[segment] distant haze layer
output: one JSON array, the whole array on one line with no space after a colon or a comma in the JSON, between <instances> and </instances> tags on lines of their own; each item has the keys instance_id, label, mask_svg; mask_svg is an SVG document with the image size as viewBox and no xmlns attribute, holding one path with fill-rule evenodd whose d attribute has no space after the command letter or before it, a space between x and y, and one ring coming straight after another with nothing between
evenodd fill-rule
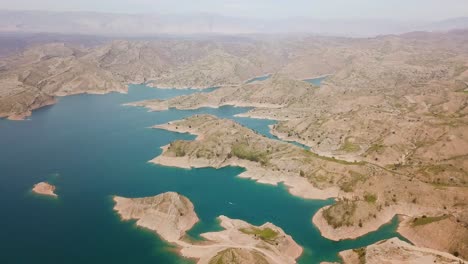
<instances>
[{"instance_id":1,"label":"distant haze layer","mask_svg":"<svg viewBox=\"0 0 468 264\"><path fill-rule=\"evenodd\" d=\"M468 17L452 19L429 23L425 22L405 22L380 19L328 20L305 18L275 19L243 18L209 14L184 15L128 14L81 12L16 11L0 11L0 32L36 32L103 35L112 36L141 36L167 34L244 34L303 33L340 36L372 36L384 34L394 34L422 30L427 31L461 29L468 27Z\"/></svg>"}]
</instances>

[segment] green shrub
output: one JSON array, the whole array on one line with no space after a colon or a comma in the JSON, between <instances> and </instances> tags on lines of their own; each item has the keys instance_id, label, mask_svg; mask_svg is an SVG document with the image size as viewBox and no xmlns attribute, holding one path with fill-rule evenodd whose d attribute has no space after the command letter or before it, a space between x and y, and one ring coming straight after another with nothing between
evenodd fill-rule
<instances>
[{"instance_id":1,"label":"green shrub","mask_svg":"<svg viewBox=\"0 0 468 264\"><path fill-rule=\"evenodd\" d=\"M348 138L346 138L344 143L341 147L340 150L347 152L356 152L360 150L360 146L359 145L354 143L349 140L349 136Z\"/></svg>"},{"instance_id":2,"label":"green shrub","mask_svg":"<svg viewBox=\"0 0 468 264\"><path fill-rule=\"evenodd\" d=\"M186 155L185 149L186 143L187 142L182 141L174 141L176 142L172 142L167 150L174 153L176 157L182 157Z\"/></svg>"},{"instance_id":3,"label":"green shrub","mask_svg":"<svg viewBox=\"0 0 468 264\"><path fill-rule=\"evenodd\" d=\"M448 215L441 215L443 216L429 217L424 216L420 218L414 218L412 224L413 226L417 226L424 225L439 221L444 219L448 217Z\"/></svg>"},{"instance_id":4,"label":"green shrub","mask_svg":"<svg viewBox=\"0 0 468 264\"><path fill-rule=\"evenodd\" d=\"M248 146L247 144L243 143L240 143L233 145L231 151L232 155L238 157L239 159L243 159L255 162L258 162L264 165L268 164L269 159L266 152L258 151L255 150Z\"/></svg>"},{"instance_id":5,"label":"green shrub","mask_svg":"<svg viewBox=\"0 0 468 264\"><path fill-rule=\"evenodd\" d=\"M357 206L354 202L347 200L341 200L324 210L323 211L323 216L327 222L329 224L335 228L346 226L353 226L352 216L354 215Z\"/></svg>"},{"instance_id":6,"label":"green shrub","mask_svg":"<svg viewBox=\"0 0 468 264\"><path fill-rule=\"evenodd\" d=\"M274 240L277 237L278 233L278 232L270 228L259 228L254 227L250 228L241 228L240 231L246 234L254 235L258 237L263 240L268 241Z\"/></svg>"},{"instance_id":7,"label":"green shrub","mask_svg":"<svg viewBox=\"0 0 468 264\"><path fill-rule=\"evenodd\" d=\"M367 192L364 196L365 201L369 203L375 203L377 199L376 195L374 194L368 193Z\"/></svg>"}]
</instances>

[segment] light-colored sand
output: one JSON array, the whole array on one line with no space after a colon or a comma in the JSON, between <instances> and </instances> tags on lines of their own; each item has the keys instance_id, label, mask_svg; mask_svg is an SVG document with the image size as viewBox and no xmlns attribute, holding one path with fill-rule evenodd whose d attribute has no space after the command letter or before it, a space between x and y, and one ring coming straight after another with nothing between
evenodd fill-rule
<instances>
[{"instance_id":1,"label":"light-colored sand","mask_svg":"<svg viewBox=\"0 0 468 264\"><path fill-rule=\"evenodd\" d=\"M55 186L50 184L46 182L41 182L36 184L35 184L32 190L35 193L48 196L57 197L57 193L56 195L54 192L56 188Z\"/></svg>"},{"instance_id":2,"label":"light-colored sand","mask_svg":"<svg viewBox=\"0 0 468 264\"><path fill-rule=\"evenodd\" d=\"M271 264L281 264L296 263L295 261L302 253L302 248L288 235L280 228L270 223L257 227L240 220L231 219L224 216L219 217L220 224L224 229L223 231L206 233L201 235L207 241L197 242L190 242L184 239L186 233L198 220L192 203L185 197L172 191L152 197L140 198L127 198L114 196L115 204L114 208L124 220L137 219L137 225L153 230L164 239L180 247L180 253L183 257L198 259L198 264L207 264L214 257L226 250L231 253L255 256L266 261ZM277 234L267 240L244 230L262 230L266 228L270 229Z\"/></svg>"},{"instance_id":3,"label":"light-colored sand","mask_svg":"<svg viewBox=\"0 0 468 264\"><path fill-rule=\"evenodd\" d=\"M359 263L374 264L423 264L435 263L442 264L459 264L468 263L461 259L447 253L426 248L418 247L409 244L396 238L392 238L392 239L380 241L367 247L353 250L348 250L340 252L340 256L343 260L345 264L361 264Z\"/></svg>"}]
</instances>

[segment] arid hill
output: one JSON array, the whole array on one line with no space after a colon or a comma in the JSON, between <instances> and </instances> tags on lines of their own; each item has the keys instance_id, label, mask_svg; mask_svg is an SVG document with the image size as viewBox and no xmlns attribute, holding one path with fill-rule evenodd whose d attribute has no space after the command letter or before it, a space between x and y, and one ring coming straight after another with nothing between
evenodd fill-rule
<instances>
[{"instance_id":1,"label":"arid hill","mask_svg":"<svg viewBox=\"0 0 468 264\"><path fill-rule=\"evenodd\" d=\"M440 215L451 215L458 221L465 221L463 216L466 209L464 202L468 198L465 186L446 186L442 188L438 185L424 182L412 176L389 169L365 161L352 162L321 156L291 144L265 137L228 119L221 119L208 115L197 115L182 120L156 126L158 128L183 133L189 132L198 136L195 141L176 141L165 147L161 155L151 161L163 165L181 167L208 167L241 166L247 170L239 176L255 179L262 183L275 184L282 182L287 186L292 194L306 198L321 199L333 197L338 199L334 205L323 208L314 216L313 221L319 228L323 236L335 240L358 237L375 230L398 214L416 217L436 217ZM467 239L466 234L455 238L460 244Z\"/></svg>"},{"instance_id":2,"label":"arid hill","mask_svg":"<svg viewBox=\"0 0 468 264\"><path fill-rule=\"evenodd\" d=\"M153 197L135 198L114 197L115 204L114 208L124 220L137 219L137 225L154 231L167 241L179 247L181 255L189 258L198 259L197 264L210 264L223 262L237 264L258 263L273 264L293 264L302 253L302 248L288 235L280 228L270 223L266 223L261 226L254 226L241 220L231 219L225 216L219 216L220 225L225 229L221 231L200 234L206 241L186 241L186 233L198 220L193 204L187 197L173 192L167 192Z\"/></svg>"},{"instance_id":3,"label":"arid hill","mask_svg":"<svg viewBox=\"0 0 468 264\"><path fill-rule=\"evenodd\" d=\"M163 154L152 161L164 165L186 167L219 167L235 165L247 168L241 176L272 184L284 182L293 194L303 197L320 199L335 197L336 203L319 211L313 219L324 237L336 240L357 237L378 228L397 214L425 223L400 230L417 245L459 254L466 258L467 225L468 171L468 31L453 31L446 33L430 33L418 32L369 38L342 38L297 36L286 37L251 36L228 39L193 39L121 40L90 47L59 43L33 46L20 54L0 60L0 116L19 119L29 115L32 110L55 102L55 97L79 93L125 92L127 83L143 83L162 88L198 88L221 86L218 90L207 93L178 97L165 101L155 100L133 103L155 110L163 110L171 107L190 109L206 106L216 107L227 104L255 107L243 116L279 120L270 131L283 140L300 142L311 149L306 150L288 143L266 138L234 122L204 115L157 126L171 131L188 132L199 135L196 141L176 141L165 147ZM332 73L318 88L300 80ZM450 231L456 230L457 235L427 244L427 240L438 238L445 228ZM220 259L236 256L258 257L229 249ZM265 74L273 74L269 80L247 84L248 79Z\"/></svg>"},{"instance_id":4,"label":"arid hill","mask_svg":"<svg viewBox=\"0 0 468 264\"><path fill-rule=\"evenodd\" d=\"M439 251L413 246L396 238L392 238L392 239L381 241L367 247L340 252L340 255L344 262L344 264L358 264L362 263L375 264L385 263L394 264L403 264L407 263L422 264L429 263L452 264L462 264L466 262L461 259L446 253Z\"/></svg>"},{"instance_id":5,"label":"arid hill","mask_svg":"<svg viewBox=\"0 0 468 264\"><path fill-rule=\"evenodd\" d=\"M54 97L82 93L126 92L128 83L147 83L157 87L202 88L217 85L238 85L255 76L277 70L279 64L274 61L282 61L282 53L269 41L243 40L236 41L190 40L168 40L134 41L120 40L87 48L67 43L55 43L35 45L18 54L0 60L0 117L9 117L13 119L20 119L30 115L32 110L55 102Z\"/></svg>"},{"instance_id":6,"label":"arid hill","mask_svg":"<svg viewBox=\"0 0 468 264\"><path fill-rule=\"evenodd\" d=\"M468 33L463 30L449 33L427 33L360 39L325 37L302 37L298 36L258 37L254 36L225 38L189 39L118 40L98 45L84 46L72 41L33 45L21 53L0 60L0 116L19 118L29 115L31 110L54 103L53 97L81 93L104 93L112 91L125 92L127 83L147 83L155 87L195 88L240 85L250 78L269 73L279 73L292 79L304 79L325 74L335 73L323 88L321 97L311 102L300 102L284 111L270 113L281 120L303 115L303 106L313 103L319 111L338 101L346 100L342 112L349 112L349 105L368 107L386 102L406 106L408 102L391 99L406 93L408 87L430 87L437 90L448 85L450 91L466 89L466 58ZM303 132L296 128L295 120L281 124L291 129L293 135L301 134L307 144L317 147L309 138L311 131ZM357 100L356 95L372 97L369 104ZM417 89L413 94L420 95L421 89ZM266 115L261 109L257 109L259 114ZM285 131L278 127L278 132Z\"/></svg>"},{"instance_id":7,"label":"arid hill","mask_svg":"<svg viewBox=\"0 0 468 264\"><path fill-rule=\"evenodd\" d=\"M311 96L315 91L317 87L307 82L291 79L284 75L280 74L275 74L266 80L261 82L248 83L236 86L225 86L217 89L209 93L197 93L190 95L182 96L167 100L149 100L127 104L135 106L143 106L155 111L166 110L172 107L179 109L195 109L203 107L219 107L225 105L230 105L244 107L271 108L281 108L298 101L305 96Z\"/></svg>"}]
</instances>

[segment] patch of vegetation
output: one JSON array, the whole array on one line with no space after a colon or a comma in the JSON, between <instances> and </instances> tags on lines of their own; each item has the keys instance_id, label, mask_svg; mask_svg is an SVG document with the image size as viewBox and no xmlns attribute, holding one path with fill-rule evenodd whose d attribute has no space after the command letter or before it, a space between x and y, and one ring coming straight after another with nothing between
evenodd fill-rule
<instances>
[{"instance_id":1,"label":"patch of vegetation","mask_svg":"<svg viewBox=\"0 0 468 264\"><path fill-rule=\"evenodd\" d=\"M374 152L378 154L382 154L385 147L384 145L380 144L373 144L368 148L367 153L374 153Z\"/></svg>"},{"instance_id":2,"label":"patch of vegetation","mask_svg":"<svg viewBox=\"0 0 468 264\"><path fill-rule=\"evenodd\" d=\"M238 158L261 163L263 165L267 165L269 161L269 159L267 153L262 151L258 151L253 149L246 144L244 143L239 143L234 145L233 144L231 151L232 155L238 157Z\"/></svg>"},{"instance_id":3,"label":"patch of vegetation","mask_svg":"<svg viewBox=\"0 0 468 264\"><path fill-rule=\"evenodd\" d=\"M447 218L449 216L447 215L441 215L443 216L429 217L423 216L419 218L414 218L412 224L412 226L419 226L428 224L442 220Z\"/></svg>"},{"instance_id":4,"label":"patch of vegetation","mask_svg":"<svg viewBox=\"0 0 468 264\"><path fill-rule=\"evenodd\" d=\"M461 74L467 70L468 70L468 67L463 64L455 66L454 73L453 77L457 77ZM466 90L465 92L467 92Z\"/></svg>"},{"instance_id":5,"label":"patch of vegetation","mask_svg":"<svg viewBox=\"0 0 468 264\"><path fill-rule=\"evenodd\" d=\"M365 264L366 262L366 249L362 247L363 248L353 249L353 252L357 253L355 254L358 254L359 259L359 263L361 264Z\"/></svg>"},{"instance_id":6,"label":"patch of vegetation","mask_svg":"<svg viewBox=\"0 0 468 264\"><path fill-rule=\"evenodd\" d=\"M350 172L349 170L349 177L344 178L340 180L339 185L340 189L344 191L345 192L352 192L359 181L360 182L364 182L367 178L367 176L365 175L351 170Z\"/></svg>"},{"instance_id":7,"label":"patch of vegetation","mask_svg":"<svg viewBox=\"0 0 468 264\"><path fill-rule=\"evenodd\" d=\"M273 240L278 236L278 232L270 228L259 228L254 227L250 228L242 228L238 230L246 234L253 235L260 238L261 239L268 242L269 240L270 242Z\"/></svg>"},{"instance_id":8,"label":"patch of vegetation","mask_svg":"<svg viewBox=\"0 0 468 264\"><path fill-rule=\"evenodd\" d=\"M244 263L245 256L242 256L247 253L247 250L231 248L228 248L216 254L209 262L209 264L228 264ZM255 250L251 250L253 251L250 251L250 255L252 256L253 260L256 264L268 264L268 262L265 258L264 255L259 252Z\"/></svg>"},{"instance_id":9,"label":"patch of vegetation","mask_svg":"<svg viewBox=\"0 0 468 264\"><path fill-rule=\"evenodd\" d=\"M351 142L349 137L348 136L345 140L344 144L340 147L340 150L347 152L356 152L360 150L360 146L359 145L352 142Z\"/></svg>"},{"instance_id":10,"label":"patch of vegetation","mask_svg":"<svg viewBox=\"0 0 468 264\"><path fill-rule=\"evenodd\" d=\"M171 143L168 149L168 151L172 152L174 153L176 157L182 157L186 155L185 149L187 142L185 141L175 141Z\"/></svg>"},{"instance_id":11,"label":"patch of vegetation","mask_svg":"<svg viewBox=\"0 0 468 264\"><path fill-rule=\"evenodd\" d=\"M339 201L333 205L324 210L323 211L323 215L328 224L336 228L344 226L353 226L352 216L354 215L357 205L352 201L345 199Z\"/></svg>"},{"instance_id":12,"label":"patch of vegetation","mask_svg":"<svg viewBox=\"0 0 468 264\"><path fill-rule=\"evenodd\" d=\"M316 158L318 158L324 160L341 164L346 165L364 165L367 164L363 161L355 162L351 162L343 160L341 160L330 157L321 156L317 154L307 150L303 150L305 154L306 154L311 157Z\"/></svg>"},{"instance_id":13,"label":"patch of vegetation","mask_svg":"<svg viewBox=\"0 0 468 264\"><path fill-rule=\"evenodd\" d=\"M378 197L374 194L370 193L366 193L364 196L364 198L366 202L374 204L376 202L377 198Z\"/></svg>"},{"instance_id":14,"label":"patch of vegetation","mask_svg":"<svg viewBox=\"0 0 468 264\"><path fill-rule=\"evenodd\" d=\"M437 165L431 165L426 168L426 171L433 174L439 174L446 171L446 169L449 169L447 165L441 165L435 164Z\"/></svg>"}]
</instances>

